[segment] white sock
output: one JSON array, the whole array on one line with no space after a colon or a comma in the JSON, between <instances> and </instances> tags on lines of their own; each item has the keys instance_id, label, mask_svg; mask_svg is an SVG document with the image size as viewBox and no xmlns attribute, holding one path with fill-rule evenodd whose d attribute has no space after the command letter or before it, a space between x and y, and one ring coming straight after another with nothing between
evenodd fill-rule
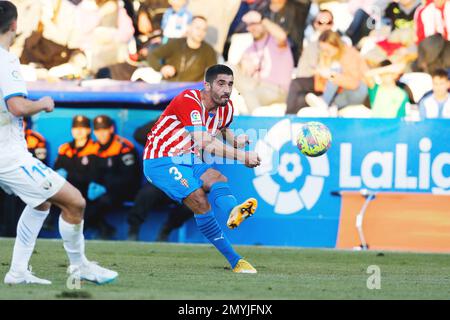
<instances>
[{"instance_id":1,"label":"white sock","mask_svg":"<svg viewBox=\"0 0 450 320\"><path fill-rule=\"evenodd\" d=\"M44 222L50 210L44 211L39 211L34 209L27 205L24 209L17 225L17 233L13 253L11 267L11 271L20 273L28 270L28 265L35 246L36 240Z\"/></svg>"},{"instance_id":2,"label":"white sock","mask_svg":"<svg viewBox=\"0 0 450 320\"><path fill-rule=\"evenodd\" d=\"M85 256L85 245L83 232L84 220L79 224L71 224L65 221L60 214L59 221L59 231L63 240L63 245L68 256L71 265L75 265L78 266L88 262Z\"/></svg>"}]
</instances>

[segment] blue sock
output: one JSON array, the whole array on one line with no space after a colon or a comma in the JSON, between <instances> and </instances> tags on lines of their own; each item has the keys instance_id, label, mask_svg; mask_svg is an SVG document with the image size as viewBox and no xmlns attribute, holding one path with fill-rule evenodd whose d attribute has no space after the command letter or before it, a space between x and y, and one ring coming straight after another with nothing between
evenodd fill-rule
<instances>
[{"instance_id":1,"label":"blue sock","mask_svg":"<svg viewBox=\"0 0 450 320\"><path fill-rule=\"evenodd\" d=\"M235 252L227 238L221 229L216 219L212 210L204 214L194 214L197 226L202 233L218 250L227 259L233 269L241 257L241 256Z\"/></svg>"},{"instance_id":2,"label":"blue sock","mask_svg":"<svg viewBox=\"0 0 450 320\"><path fill-rule=\"evenodd\" d=\"M219 212L224 215L228 216L233 208L238 204L236 199L233 195L229 186L227 182L215 182L211 187L209 194L209 196L215 212Z\"/></svg>"}]
</instances>

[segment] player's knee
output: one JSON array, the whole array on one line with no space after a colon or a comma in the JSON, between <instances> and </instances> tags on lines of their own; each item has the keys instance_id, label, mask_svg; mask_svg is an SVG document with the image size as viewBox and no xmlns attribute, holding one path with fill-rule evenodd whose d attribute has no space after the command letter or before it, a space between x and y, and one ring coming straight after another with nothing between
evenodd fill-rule
<instances>
[{"instance_id":1,"label":"player's knee","mask_svg":"<svg viewBox=\"0 0 450 320\"><path fill-rule=\"evenodd\" d=\"M35 210L42 211L46 211L50 210L51 204L51 203L47 201L38 206L34 208Z\"/></svg>"},{"instance_id":2,"label":"player's knee","mask_svg":"<svg viewBox=\"0 0 450 320\"><path fill-rule=\"evenodd\" d=\"M204 197L199 197L195 199L196 211L198 213L205 213L209 211L210 211L211 207L205 195Z\"/></svg>"},{"instance_id":3,"label":"player's knee","mask_svg":"<svg viewBox=\"0 0 450 320\"><path fill-rule=\"evenodd\" d=\"M213 185L218 182L228 182L228 180L225 176L220 173L217 173L210 177L210 179L204 181L203 186L203 188L205 192L209 192L211 189L212 185Z\"/></svg>"}]
</instances>

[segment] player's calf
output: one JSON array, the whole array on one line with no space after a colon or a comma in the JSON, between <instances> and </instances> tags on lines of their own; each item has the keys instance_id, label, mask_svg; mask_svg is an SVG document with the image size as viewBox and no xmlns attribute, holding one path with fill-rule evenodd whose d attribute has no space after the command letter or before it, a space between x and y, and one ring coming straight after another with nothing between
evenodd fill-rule
<instances>
[{"instance_id":1,"label":"player's calf","mask_svg":"<svg viewBox=\"0 0 450 320\"><path fill-rule=\"evenodd\" d=\"M206 194L202 188L200 188L191 193L188 197L183 200L184 204L189 208L196 214L203 214L208 212L212 209L208 201Z\"/></svg>"},{"instance_id":2,"label":"player's calf","mask_svg":"<svg viewBox=\"0 0 450 320\"><path fill-rule=\"evenodd\" d=\"M209 193L212 189L214 184L222 182L223 183L227 183L228 179L222 174L218 171L214 169L209 169L199 178L201 179L203 183L202 187L205 192Z\"/></svg>"}]
</instances>

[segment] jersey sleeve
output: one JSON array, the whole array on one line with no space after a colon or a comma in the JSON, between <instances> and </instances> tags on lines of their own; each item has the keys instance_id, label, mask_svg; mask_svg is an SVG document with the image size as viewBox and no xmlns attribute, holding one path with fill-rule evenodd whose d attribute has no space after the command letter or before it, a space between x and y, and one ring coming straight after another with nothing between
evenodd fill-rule
<instances>
[{"instance_id":1,"label":"jersey sleeve","mask_svg":"<svg viewBox=\"0 0 450 320\"><path fill-rule=\"evenodd\" d=\"M200 98L198 94L194 91L185 91L176 99L174 107L174 111L178 119L182 124L188 132L197 131L206 131L203 114L203 109L201 106Z\"/></svg>"},{"instance_id":2,"label":"jersey sleeve","mask_svg":"<svg viewBox=\"0 0 450 320\"><path fill-rule=\"evenodd\" d=\"M5 102L10 98L16 96L21 96L26 97L28 94L26 87L26 84L21 74L20 69L20 64L18 58L11 55L6 55L8 56L3 56L0 60L0 70L2 70L0 73L0 88Z\"/></svg>"}]
</instances>

